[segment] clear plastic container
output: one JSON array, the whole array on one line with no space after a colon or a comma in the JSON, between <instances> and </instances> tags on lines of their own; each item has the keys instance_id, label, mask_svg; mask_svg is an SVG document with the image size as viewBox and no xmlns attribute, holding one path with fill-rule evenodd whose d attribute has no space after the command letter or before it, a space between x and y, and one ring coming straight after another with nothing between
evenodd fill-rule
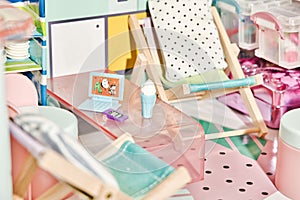
<instances>
[{"instance_id":1,"label":"clear plastic container","mask_svg":"<svg viewBox=\"0 0 300 200\"><path fill-rule=\"evenodd\" d=\"M228 35L232 43L237 43L238 45L238 36L239 22L240 8L238 4L235 0L216 0L216 2L214 3L218 10L222 21Z\"/></svg>"},{"instance_id":2,"label":"clear plastic container","mask_svg":"<svg viewBox=\"0 0 300 200\"><path fill-rule=\"evenodd\" d=\"M57 77L48 80L48 88L47 93L54 98L65 105L80 117L100 130L104 130L107 135L112 138L116 138L120 136L125 132L130 133L133 137L136 143L166 162L175 167L182 165L186 167L190 173L193 182L203 180L204 176L204 165L205 151L204 130L200 123L168 104L158 98L153 109L152 118L142 118L142 108L140 96L141 90L136 85L125 79L124 95L124 99L120 101L121 107L116 111L128 116L127 120L120 122L113 120L103 120L103 113L94 112L79 110L78 106L82 101L88 97L88 94L81 91L87 91L88 87L87 81L89 76L89 72Z\"/></svg>"},{"instance_id":3,"label":"clear plastic container","mask_svg":"<svg viewBox=\"0 0 300 200\"><path fill-rule=\"evenodd\" d=\"M292 69L300 67L300 55L298 55L300 51L299 39L300 23L300 4L296 3L290 3L277 7L273 7L267 10L253 14L251 17L253 21L259 28L259 46L255 53L256 56L263 58L284 68L288 69Z\"/></svg>"},{"instance_id":4,"label":"clear plastic container","mask_svg":"<svg viewBox=\"0 0 300 200\"><path fill-rule=\"evenodd\" d=\"M231 42L238 44L240 48L247 50L252 50L258 48L258 30L256 26L250 18L252 14L264 10L268 9L275 6L278 6L284 2L288 2L288 0L216 0L214 4L218 9L223 23L228 34L230 38Z\"/></svg>"}]
</instances>

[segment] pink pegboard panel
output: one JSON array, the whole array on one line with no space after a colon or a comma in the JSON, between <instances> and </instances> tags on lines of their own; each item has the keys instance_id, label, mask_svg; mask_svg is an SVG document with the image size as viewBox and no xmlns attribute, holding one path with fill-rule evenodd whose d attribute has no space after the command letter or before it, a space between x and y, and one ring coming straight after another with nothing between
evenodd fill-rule
<instances>
[{"instance_id":1,"label":"pink pegboard panel","mask_svg":"<svg viewBox=\"0 0 300 200\"><path fill-rule=\"evenodd\" d=\"M278 145L277 139L275 137L274 141L267 141L266 145L263 148L262 146L262 151L260 155L257 160L257 162L261 167L262 169L273 183L275 183L275 175L277 156L276 158L277 153L277 149Z\"/></svg>"},{"instance_id":2,"label":"pink pegboard panel","mask_svg":"<svg viewBox=\"0 0 300 200\"><path fill-rule=\"evenodd\" d=\"M206 156L204 174L204 180L191 184L187 187L191 192L195 200L196 199L214 199L219 200L224 199L253 199L257 200L266 198L270 195L277 191L274 185L256 161L241 154L235 149L232 150L210 141L206 141Z\"/></svg>"}]
</instances>

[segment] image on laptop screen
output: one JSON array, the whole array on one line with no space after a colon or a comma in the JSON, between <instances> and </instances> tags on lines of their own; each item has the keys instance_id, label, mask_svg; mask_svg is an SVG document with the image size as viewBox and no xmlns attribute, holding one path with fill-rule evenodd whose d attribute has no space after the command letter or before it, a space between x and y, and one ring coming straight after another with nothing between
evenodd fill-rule
<instances>
[{"instance_id":1,"label":"image on laptop screen","mask_svg":"<svg viewBox=\"0 0 300 200\"><path fill-rule=\"evenodd\" d=\"M116 109L120 106L119 101L123 101L124 85L124 76L117 74L103 73L91 72L89 76L89 83L88 94L89 98L82 102L78 107L79 109L100 112L102 112L110 108Z\"/></svg>"},{"instance_id":2,"label":"image on laptop screen","mask_svg":"<svg viewBox=\"0 0 300 200\"><path fill-rule=\"evenodd\" d=\"M123 75L104 73L97 73L92 72L90 75L89 82L90 80L89 87L89 97L95 98L101 98L101 99L105 98L119 100L123 100L124 82L124 77Z\"/></svg>"}]
</instances>

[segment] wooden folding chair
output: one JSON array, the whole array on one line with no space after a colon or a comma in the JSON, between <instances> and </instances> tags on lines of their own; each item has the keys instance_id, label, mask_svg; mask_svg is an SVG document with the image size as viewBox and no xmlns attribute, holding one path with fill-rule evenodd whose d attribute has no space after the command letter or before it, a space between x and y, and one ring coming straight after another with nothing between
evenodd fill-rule
<instances>
[{"instance_id":1,"label":"wooden folding chair","mask_svg":"<svg viewBox=\"0 0 300 200\"><path fill-rule=\"evenodd\" d=\"M202 75L189 77L179 81L170 83L163 75L162 62L161 55L158 49L156 40L155 29L151 27L144 31L145 24L151 25L151 20L149 23L149 18L138 20L135 15L129 15L129 26L137 49L139 53L137 57L136 63L133 69L131 77L131 81L139 85L141 78L145 71L148 76L156 85L158 96L164 101L170 103L186 100L196 99L198 100L209 97L215 97L223 95L230 92L239 91L248 110L254 126L250 128L227 132L218 136L229 136L252 133L257 133L261 137L265 135L268 131L250 88L252 86L262 84L263 80L261 75L251 77L253 82L252 84L239 85L239 83L233 85L231 81L248 81L243 72L237 57L239 51L237 46L231 43L217 11L215 7L212 7L211 10L214 22L217 28L220 40L228 66L227 71L229 70L232 75L232 80L228 80L229 87L225 86L228 81L214 82L210 83L201 81L200 84L196 82L203 77ZM198 88L199 84L202 89L193 91L193 87ZM208 71L206 77L210 76ZM223 76L224 73L219 76Z\"/></svg>"},{"instance_id":2,"label":"wooden folding chair","mask_svg":"<svg viewBox=\"0 0 300 200\"><path fill-rule=\"evenodd\" d=\"M14 191L14 199L24 199L36 170L40 168L47 172L59 181L35 199L42 200L63 199L74 194L81 199L115 200L130 200L134 198L125 193L115 186L113 180L104 180L113 175L104 170L100 178L90 171L86 167L79 166L70 159L70 156L64 156L74 151L77 147L76 143L72 142L70 143L73 149L62 154L57 152L57 149L53 150L52 148L46 147L41 143L39 135L38 138L33 137L34 133L34 130L31 131L24 126L14 120L14 122L10 120L10 130L14 139L25 148L29 153L26 158L18 175L14 182L13 193ZM191 181L188 171L184 167L180 167L175 170L140 199L165 199L172 195L176 190L181 188ZM133 141L129 134L125 134L117 139L108 147L97 154L98 158L102 157L106 157L110 155L111 151L114 152L126 141ZM85 163L94 158L86 152L83 156L78 154L74 157L79 157L86 158L81 162ZM99 165L94 166L94 169L103 168L99 161ZM55 144L56 148L60 148L60 143ZM26 125L30 125L30 121L26 121ZM49 128L52 123L48 121ZM62 143L69 141L70 137ZM63 149L66 148L63 152L69 148L64 146ZM53 132L48 134L53 134ZM53 142L54 140L49 140Z\"/></svg>"}]
</instances>

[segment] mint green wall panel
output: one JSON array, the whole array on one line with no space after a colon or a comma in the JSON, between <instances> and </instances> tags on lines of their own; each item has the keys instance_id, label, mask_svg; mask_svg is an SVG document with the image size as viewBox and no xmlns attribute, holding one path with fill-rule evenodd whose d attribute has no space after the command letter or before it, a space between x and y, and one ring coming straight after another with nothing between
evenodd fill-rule
<instances>
[{"instance_id":1,"label":"mint green wall panel","mask_svg":"<svg viewBox=\"0 0 300 200\"><path fill-rule=\"evenodd\" d=\"M55 21L71 19L90 17L96 16L116 14L146 10L147 6L147 0L90 0L86 1L62 0L45 0L45 12L47 22L51 21Z\"/></svg>"},{"instance_id":2,"label":"mint green wall panel","mask_svg":"<svg viewBox=\"0 0 300 200\"><path fill-rule=\"evenodd\" d=\"M109 14L115 14L120 13L133 12L138 10L138 1L140 0L109 0L108 11L109 9Z\"/></svg>"},{"instance_id":3,"label":"mint green wall panel","mask_svg":"<svg viewBox=\"0 0 300 200\"><path fill-rule=\"evenodd\" d=\"M147 4L148 0L138 0L138 10L141 11L146 10L148 5Z\"/></svg>"},{"instance_id":4,"label":"mint green wall panel","mask_svg":"<svg viewBox=\"0 0 300 200\"><path fill-rule=\"evenodd\" d=\"M108 13L108 5L111 0L89 0L85 1L81 0L80 1L68 0L46 0L45 6L46 12L46 21L55 21L59 20L72 19L90 17L95 16L104 15Z\"/></svg>"}]
</instances>

